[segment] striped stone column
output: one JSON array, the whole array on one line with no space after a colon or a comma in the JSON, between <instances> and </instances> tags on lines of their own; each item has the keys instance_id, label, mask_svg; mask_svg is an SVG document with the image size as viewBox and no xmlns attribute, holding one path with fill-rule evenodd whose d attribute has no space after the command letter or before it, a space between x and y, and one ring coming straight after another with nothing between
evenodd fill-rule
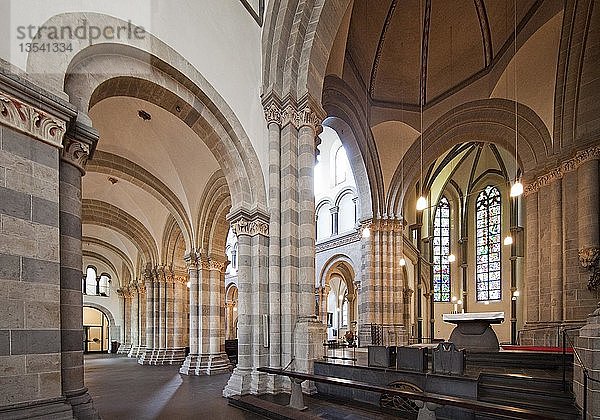
<instances>
[{"instance_id":1,"label":"striped stone column","mask_svg":"<svg viewBox=\"0 0 600 420\"><path fill-rule=\"evenodd\" d=\"M551 321L563 321L563 240L562 183L562 179L559 179L550 185L550 196L548 197L551 202L549 227L551 240L550 245L551 252L550 257L550 261L551 311Z\"/></svg>"},{"instance_id":2,"label":"striped stone column","mask_svg":"<svg viewBox=\"0 0 600 420\"><path fill-rule=\"evenodd\" d=\"M131 346L130 350L128 354L129 357L136 357L139 350L140 343L139 334L139 313L140 295L137 288L137 284L136 283L132 290L132 296L130 310L130 319L129 332L131 339Z\"/></svg>"},{"instance_id":3,"label":"striped stone column","mask_svg":"<svg viewBox=\"0 0 600 420\"><path fill-rule=\"evenodd\" d=\"M155 346L155 335L154 312L155 288L154 277L151 269L146 269L144 272L144 281L146 293L145 294L146 298L145 313L145 348L137 362L141 364L150 364Z\"/></svg>"},{"instance_id":4,"label":"striped stone column","mask_svg":"<svg viewBox=\"0 0 600 420\"><path fill-rule=\"evenodd\" d=\"M138 352L138 357L145 351L146 345L147 314L147 290L145 285L142 281L138 284L138 288L139 302L138 309L139 329L138 334L140 345Z\"/></svg>"},{"instance_id":5,"label":"striped stone column","mask_svg":"<svg viewBox=\"0 0 600 420\"><path fill-rule=\"evenodd\" d=\"M268 270L268 230L269 226L263 214L257 214L249 215L243 213L232 215L232 228L238 239L238 363L223 392L225 397L250 393L265 392L268 384L267 376L256 371L259 363L267 362L267 352L264 330L264 315L268 314L267 276Z\"/></svg>"},{"instance_id":6,"label":"striped stone column","mask_svg":"<svg viewBox=\"0 0 600 420\"><path fill-rule=\"evenodd\" d=\"M269 245L269 291L269 366L275 368L282 368L281 353L282 349L281 342L281 217L281 198L282 194L281 187L281 129L282 117L281 104L274 96L265 100L265 118L267 123L269 139L269 214L270 218L269 223L270 240ZM269 375L267 387L270 393L281 392L284 388L284 379L278 375ZM233 307L228 307L229 321L228 325L233 326ZM235 330L230 333L230 338L235 338Z\"/></svg>"},{"instance_id":7,"label":"striped stone column","mask_svg":"<svg viewBox=\"0 0 600 420\"><path fill-rule=\"evenodd\" d=\"M308 103L303 107L299 107L298 118L299 127L298 134L298 185L299 235L298 260L299 264L298 273L298 317L294 332L294 355L296 370L303 372L313 372L314 361L322 352L322 344L325 337L326 328L317 318L315 312L315 242L316 236L315 215L314 182L313 174L315 161L317 136L321 129L321 119ZM316 388L313 382L304 382L302 386L306 392L316 392Z\"/></svg>"},{"instance_id":8,"label":"striped stone column","mask_svg":"<svg viewBox=\"0 0 600 420\"><path fill-rule=\"evenodd\" d=\"M199 338L198 334L199 322L199 280L198 275L199 255L193 252L185 256L188 272L188 276L190 285L189 290L189 342L190 352L183 363L180 369L180 373L188 375L192 375L196 374L198 366L199 350Z\"/></svg>"},{"instance_id":9,"label":"striped stone column","mask_svg":"<svg viewBox=\"0 0 600 420\"><path fill-rule=\"evenodd\" d=\"M82 234L81 211L81 179L85 172L84 168L90 153L98 140L98 133L90 127L78 124L65 136L59 167L59 220L60 242L60 314L61 336L61 381L63 394L71 405L76 418L100 418L94 408L84 383L83 350L83 297L81 291L82 267L82 249L81 240Z\"/></svg>"}]
</instances>

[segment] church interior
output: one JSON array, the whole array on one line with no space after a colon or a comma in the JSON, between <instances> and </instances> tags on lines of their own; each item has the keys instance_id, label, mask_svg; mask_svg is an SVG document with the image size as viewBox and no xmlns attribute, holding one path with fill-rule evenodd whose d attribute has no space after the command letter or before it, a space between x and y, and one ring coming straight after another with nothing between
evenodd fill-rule
<instances>
[{"instance_id":1,"label":"church interior","mask_svg":"<svg viewBox=\"0 0 600 420\"><path fill-rule=\"evenodd\" d=\"M234 0L103 2L12 0L0 3L0 257L0 419L196 418L212 413L217 418L600 419L600 0Z\"/></svg>"}]
</instances>

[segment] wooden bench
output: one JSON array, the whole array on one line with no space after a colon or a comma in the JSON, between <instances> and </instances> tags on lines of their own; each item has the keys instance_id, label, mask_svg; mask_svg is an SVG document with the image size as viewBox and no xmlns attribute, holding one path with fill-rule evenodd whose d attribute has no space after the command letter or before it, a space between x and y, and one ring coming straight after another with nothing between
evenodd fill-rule
<instances>
[{"instance_id":1,"label":"wooden bench","mask_svg":"<svg viewBox=\"0 0 600 420\"><path fill-rule=\"evenodd\" d=\"M534 419L560 419L560 416L553 416L553 413L543 413L539 411L485 402L463 398L425 392L419 393L347 379L285 370L265 367L261 367L256 370L269 374L287 376L291 381L291 388L290 407L300 410L307 409L304 404L301 385L302 381L311 381L333 385L343 386L361 390L394 395L420 402L418 419L435 419L435 409L445 405L458 407L476 412L492 414L511 418Z\"/></svg>"}]
</instances>

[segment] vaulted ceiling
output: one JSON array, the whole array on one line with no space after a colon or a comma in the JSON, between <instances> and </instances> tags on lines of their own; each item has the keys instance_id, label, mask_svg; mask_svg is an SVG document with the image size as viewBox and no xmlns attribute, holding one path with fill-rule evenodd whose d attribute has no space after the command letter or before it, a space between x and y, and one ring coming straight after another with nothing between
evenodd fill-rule
<instances>
[{"instance_id":1,"label":"vaulted ceiling","mask_svg":"<svg viewBox=\"0 0 600 420\"><path fill-rule=\"evenodd\" d=\"M352 13L346 49L347 56L367 88L373 102L403 104L417 106L429 104L443 98L452 91L493 66L494 62L508 48L512 48L515 19L517 26L525 23L543 2L533 0L505 1L491 0L355 0ZM513 9L516 2L517 8L516 17Z\"/></svg>"}]
</instances>

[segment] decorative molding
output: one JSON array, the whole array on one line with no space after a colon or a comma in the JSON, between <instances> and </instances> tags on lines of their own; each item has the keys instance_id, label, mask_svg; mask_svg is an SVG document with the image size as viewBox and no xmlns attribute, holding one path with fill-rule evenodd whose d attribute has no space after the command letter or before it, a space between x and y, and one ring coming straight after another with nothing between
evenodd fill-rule
<instances>
[{"instance_id":1,"label":"decorative molding","mask_svg":"<svg viewBox=\"0 0 600 420\"><path fill-rule=\"evenodd\" d=\"M588 289L591 291L600 291L600 248L596 247L587 247L579 250L578 254L580 263L583 268L587 269L590 273L590 277L588 283Z\"/></svg>"},{"instance_id":2,"label":"decorative molding","mask_svg":"<svg viewBox=\"0 0 600 420\"><path fill-rule=\"evenodd\" d=\"M63 137L66 132L66 122L58 119L48 114L33 106L26 104L3 92L0 92L0 123L6 125L58 148L62 147L62 143Z\"/></svg>"},{"instance_id":3,"label":"decorative molding","mask_svg":"<svg viewBox=\"0 0 600 420\"><path fill-rule=\"evenodd\" d=\"M375 79L376 79L382 54L386 36L392 20L397 4L397 0L393 0L390 5L388 11L377 47L372 69L371 74L368 90L369 90L369 94L373 99L374 93Z\"/></svg>"},{"instance_id":4,"label":"decorative molding","mask_svg":"<svg viewBox=\"0 0 600 420\"><path fill-rule=\"evenodd\" d=\"M282 128L291 123L297 129L307 126L312 127L316 134L320 133L322 128L321 123L325 117L322 113L317 111L316 108L309 105L298 105L292 99L288 98L283 103L273 95L269 95L263 102L264 113L267 124L273 123L277 124Z\"/></svg>"},{"instance_id":5,"label":"decorative molding","mask_svg":"<svg viewBox=\"0 0 600 420\"><path fill-rule=\"evenodd\" d=\"M548 185L558 179L561 179L566 173L574 171L585 162L596 159L600 159L600 146L594 146L585 150L577 152L575 156L563 162L556 168L540 176L536 177L534 181L526 185L524 189L524 197L539 191L541 187Z\"/></svg>"},{"instance_id":6,"label":"decorative molding","mask_svg":"<svg viewBox=\"0 0 600 420\"><path fill-rule=\"evenodd\" d=\"M317 244L315 248L316 252L321 252L325 251L355 242L359 242L361 238L361 234L359 230L343 236L333 238L324 242Z\"/></svg>"},{"instance_id":7,"label":"decorative molding","mask_svg":"<svg viewBox=\"0 0 600 420\"><path fill-rule=\"evenodd\" d=\"M398 219L377 219L373 220L372 219L371 228L372 231L389 232L403 232L403 224L402 220Z\"/></svg>"},{"instance_id":8,"label":"decorative molding","mask_svg":"<svg viewBox=\"0 0 600 420\"><path fill-rule=\"evenodd\" d=\"M228 263L228 262L221 261L213 258L210 258L208 261L207 266L208 264L208 270L216 270L222 272L224 272L225 269Z\"/></svg>"},{"instance_id":9,"label":"decorative molding","mask_svg":"<svg viewBox=\"0 0 600 420\"><path fill-rule=\"evenodd\" d=\"M265 221L259 219L251 220L246 220L245 218L241 218L231 223L231 227L235 235L243 235L254 236L258 235L269 236L269 223Z\"/></svg>"}]
</instances>

